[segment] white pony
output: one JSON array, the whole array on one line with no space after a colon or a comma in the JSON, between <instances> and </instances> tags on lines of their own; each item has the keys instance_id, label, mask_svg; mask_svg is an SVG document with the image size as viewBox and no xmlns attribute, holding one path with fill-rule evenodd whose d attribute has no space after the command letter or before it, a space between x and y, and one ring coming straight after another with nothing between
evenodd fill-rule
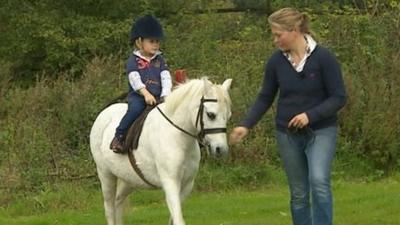
<instances>
[{"instance_id":1,"label":"white pony","mask_svg":"<svg viewBox=\"0 0 400 225\"><path fill-rule=\"evenodd\" d=\"M133 151L137 164L146 180L151 184L163 189L170 214L169 225L184 225L181 204L191 191L199 167L200 155L199 141L203 142L209 146L210 153L217 156L226 155L229 151L226 135L226 124L231 115L230 107L231 103L228 92L232 80L228 79L221 85L215 85L205 78L190 81L179 86L166 98L165 102L149 113L143 127L137 150ZM119 122L127 110L127 103L117 103L106 108L99 114L92 127L90 135L90 145L92 154L96 164L103 194L106 220L108 225L122 225L123 203L127 196L136 188L150 188L149 184L144 181L133 169L126 154L117 154L110 150L109 146Z\"/></svg>"}]
</instances>

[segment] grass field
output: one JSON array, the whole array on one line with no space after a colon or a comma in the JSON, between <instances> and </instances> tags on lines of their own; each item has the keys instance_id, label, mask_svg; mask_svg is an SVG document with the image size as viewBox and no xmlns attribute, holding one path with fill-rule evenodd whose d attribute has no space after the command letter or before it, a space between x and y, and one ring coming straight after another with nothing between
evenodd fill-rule
<instances>
[{"instance_id":1,"label":"grass field","mask_svg":"<svg viewBox=\"0 0 400 225\"><path fill-rule=\"evenodd\" d=\"M196 192L192 194L184 206L184 216L188 225L290 225L290 213L288 207L288 192L286 184L275 184L259 189L250 191L238 190L218 192ZM21 198L8 206L0 208L0 225L105 225L101 196L99 188L69 184L65 184L49 190L45 190L33 197ZM335 225L400 225L400 178L394 178L373 182L354 182L335 180L333 189L335 200ZM168 214L161 191L140 191L131 195L126 205L125 224L130 225L158 225L167 224Z\"/></svg>"}]
</instances>

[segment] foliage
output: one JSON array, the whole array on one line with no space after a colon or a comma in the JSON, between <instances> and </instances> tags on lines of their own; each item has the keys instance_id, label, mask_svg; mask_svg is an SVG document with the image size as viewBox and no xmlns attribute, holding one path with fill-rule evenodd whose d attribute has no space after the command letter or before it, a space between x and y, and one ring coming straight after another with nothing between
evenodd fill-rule
<instances>
[{"instance_id":1,"label":"foliage","mask_svg":"<svg viewBox=\"0 0 400 225\"><path fill-rule=\"evenodd\" d=\"M351 8L359 11L363 11L369 14L376 14L384 11L391 8L396 7L399 1L393 0L328 0L330 1L322 0L291 0L287 1L275 0L232 0L235 6L242 9L263 10L267 12L271 13L272 8L292 7L301 8L308 8L319 11L322 8L328 8L333 11L339 8L340 9Z\"/></svg>"},{"instance_id":2,"label":"foliage","mask_svg":"<svg viewBox=\"0 0 400 225\"><path fill-rule=\"evenodd\" d=\"M88 136L91 125L100 109L110 100L126 90L127 85L124 73L124 62L130 50L127 39L132 19L143 13L153 12L159 14L167 36L162 48L171 70L185 68L191 78L206 76L219 83L228 78L234 78L231 94L233 105L230 129L240 121L254 100L259 88L266 59L274 50L265 15L248 13L202 14L188 13L189 9L206 9L214 2L202 1L162 1L173 5L182 3L177 14L163 14L161 8L154 7L155 1L138 1L138 5L129 10L131 1L116 2L107 0L58 2L50 0L36 1L8 1L0 6L1 42L5 44L0 47L0 177L4 186L14 190L25 189L38 189L60 179L74 179L81 176L94 175L95 169L89 153ZM340 134L335 175L344 176L350 172L357 175L378 179L400 169L400 125L399 68L400 48L400 4L392 4L378 17L370 13L361 14L354 8L337 9L333 12L308 9L318 43L328 47L334 52L341 63L348 93L348 103L340 114ZM200 189L211 189L225 181L228 187L249 182L255 185L269 174L262 174L263 170L277 167L281 164L276 148L273 117L275 110L274 105L253 130L247 140L231 149L231 156L225 163L226 168L216 172L208 182L209 186ZM206 169L200 178L207 182L207 177L219 164L205 158L202 164ZM87 8L97 6L97 14ZM9 16L11 12L17 12L17 17ZM21 87L15 83L26 84Z\"/></svg>"},{"instance_id":3,"label":"foliage","mask_svg":"<svg viewBox=\"0 0 400 225\"><path fill-rule=\"evenodd\" d=\"M69 1L67 5L61 5L56 1L8 1L1 9L5 13L4 17L6 22L5 30L1 41L5 44L0 50L0 56L9 62L12 62L12 77L13 81L22 85L27 86L35 80L35 74L39 73L43 71L50 77L56 78L63 71L69 71L69 75L73 77L80 73L90 59L97 55L106 55L115 52L117 53L128 44L127 37L127 32L130 21L105 19L91 15L89 9L92 1L79 2ZM82 7L81 3L87 4L87 7ZM18 16L11 16L10 13L18 14Z\"/></svg>"},{"instance_id":4,"label":"foliage","mask_svg":"<svg viewBox=\"0 0 400 225\"><path fill-rule=\"evenodd\" d=\"M90 127L99 111L109 97L118 94L123 87L119 86L122 72L123 64L117 60L111 60L107 58L102 60L95 58L92 63L88 64L83 77L78 83L71 82L66 74L55 81L50 81L46 79L38 80L34 87L26 89L14 89L7 93L2 100L2 109L6 110L6 115L2 122L0 154L5 154L0 158L5 159L0 168L0 176L4 185L11 186L15 188L23 187L27 188L38 187L58 179L72 179L76 176L82 176L93 173L95 169L89 155L88 144L88 138Z\"/></svg>"},{"instance_id":5,"label":"foliage","mask_svg":"<svg viewBox=\"0 0 400 225\"><path fill-rule=\"evenodd\" d=\"M397 75L400 71L400 68L396 65L399 58L400 49L399 32L399 14L386 13L379 20L366 15L354 17L348 16L335 16L325 19L319 24L326 27L323 31L325 43L333 48L342 63L349 95L348 103L342 114L341 124L343 137L352 147L348 150L372 161L377 168L386 172L390 171L397 166L396 160L400 153L400 145L399 132L400 118L397 112L400 110L399 98L395 97L399 91L400 80ZM337 38L326 38L333 36Z\"/></svg>"},{"instance_id":6,"label":"foliage","mask_svg":"<svg viewBox=\"0 0 400 225\"><path fill-rule=\"evenodd\" d=\"M80 76L87 63L94 57L121 53L121 51L129 49L129 31L133 20L139 16L150 13L162 16L168 13L176 12L184 7L201 7L198 1L171 0L167 1L143 0L136 1L86 0L57 1L51 0L32 1L12 0L5 0L4 4L0 5L1 19L1 33L0 42L4 44L0 48L0 60L4 60L12 64L11 73L13 82L22 86L28 86L34 82L38 73L44 72L47 76L53 79L63 72L68 71L70 76L75 77Z\"/></svg>"}]
</instances>

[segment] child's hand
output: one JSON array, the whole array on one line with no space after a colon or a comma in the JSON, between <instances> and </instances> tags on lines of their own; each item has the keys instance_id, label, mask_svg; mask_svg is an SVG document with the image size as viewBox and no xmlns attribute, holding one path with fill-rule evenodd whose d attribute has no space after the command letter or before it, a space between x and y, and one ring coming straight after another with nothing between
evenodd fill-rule
<instances>
[{"instance_id":1,"label":"child's hand","mask_svg":"<svg viewBox=\"0 0 400 225\"><path fill-rule=\"evenodd\" d=\"M143 89L140 89L140 92L144 97L146 104L151 105L152 105L156 104L156 100L154 96L145 88L141 88Z\"/></svg>"},{"instance_id":2,"label":"child's hand","mask_svg":"<svg viewBox=\"0 0 400 225\"><path fill-rule=\"evenodd\" d=\"M146 104L151 105L152 105L156 104L156 100L153 95L149 93L150 94L148 94L144 96Z\"/></svg>"}]
</instances>

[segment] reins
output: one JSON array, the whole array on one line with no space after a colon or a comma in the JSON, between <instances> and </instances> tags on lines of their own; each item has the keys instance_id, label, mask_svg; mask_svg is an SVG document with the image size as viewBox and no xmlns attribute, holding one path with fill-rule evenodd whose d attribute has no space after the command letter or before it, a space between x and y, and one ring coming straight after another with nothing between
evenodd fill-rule
<instances>
[{"instance_id":1,"label":"reins","mask_svg":"<svg viewBox=\"0 0 400 225\"><path fill-rule=\"evenodd\" d=\"M196 118L196 127L197 129L199 123L200 125L200 130L198 134L196 135L189 132L175 124L172 120L168 118L165 114L158 106L156 107L163 117L172 125L179 130L188 135L194 138L199 142L201 146L205 146L204 139L206 134L222 133L226 133L227 129L225 128L204 128L204 121L203 117L204 111L204 103L207 102L218 102L218 100L216 99L205 99L204 96L200 99L200 104L198 112Z\"/></svg>"},{"instance_id":2,"label":"reins","mask_svg":"<svg viewBox=\"0 0 400 225\"><path fill-rule=\"evenodd\" d=\"M158 106L156 107L163 117L172 125L179 130L188 135L196 139L197 139L197 136L192 134L191 133L187 131L182 128L181 128L168 118L161 109Z\"/></svg>"}]
</instances>

